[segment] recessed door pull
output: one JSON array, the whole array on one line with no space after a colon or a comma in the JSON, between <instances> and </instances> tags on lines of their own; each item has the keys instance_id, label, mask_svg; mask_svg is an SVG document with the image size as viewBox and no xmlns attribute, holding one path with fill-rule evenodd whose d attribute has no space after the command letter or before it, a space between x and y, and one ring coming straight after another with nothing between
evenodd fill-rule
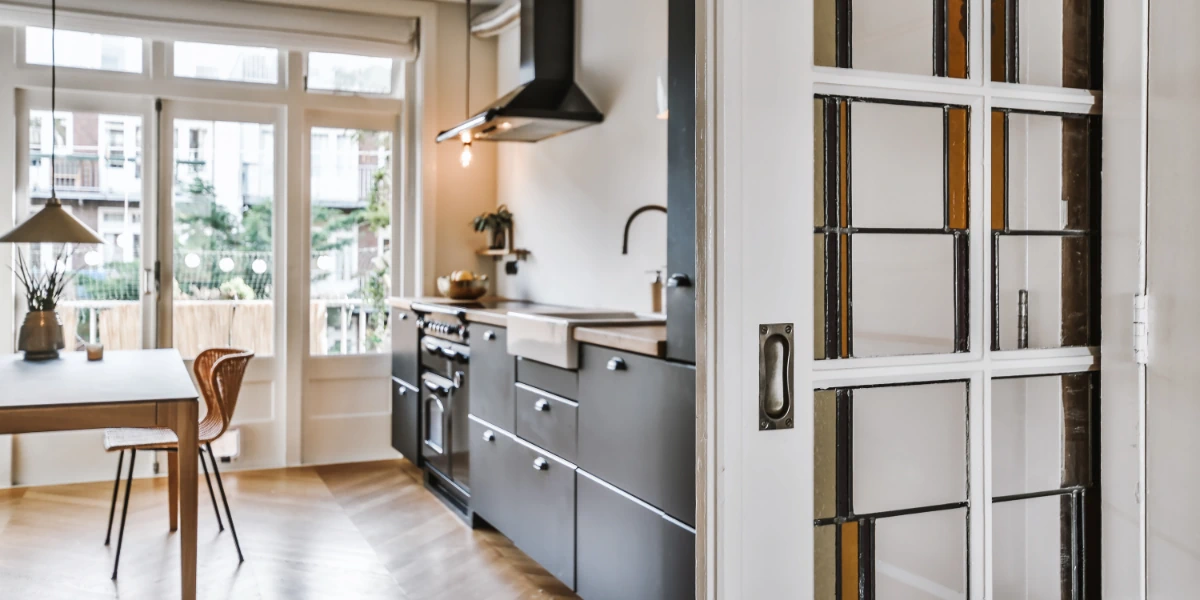
<instances>
[{"instance_id":1,"label":"recessed door pull","mask_svg":"<svg viewBox=\"0 0 1200 600\"><path fill-rule=\"evenodd\" d=\"M793 324L781 324L759 325L759 431L777 429L792 429L794 425L794 386L792 378L793 364Z\"/></svg>"}]
</instances>

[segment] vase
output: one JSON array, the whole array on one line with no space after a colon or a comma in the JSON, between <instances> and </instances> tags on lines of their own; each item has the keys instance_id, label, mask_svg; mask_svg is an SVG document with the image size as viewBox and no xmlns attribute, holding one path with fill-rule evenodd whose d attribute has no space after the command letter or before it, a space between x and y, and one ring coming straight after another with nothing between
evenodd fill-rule
<instances>
[{"instance_id":1,"label":"vase","mask_svg":"<svg viewBox=\"0 0 1200 600\"><path fill-rule=\"evenodd\" d=\"M502 228L500 229L488 229L489 249L496 250L505 249L507 240L507 230Z\"/></svg>"},{"instance_id":2,"label":"vase","mask_svg":"<svg viewBox=\"0 0 1200 600\"><path fill-rule=\"evenodd\" d=\"M25 360L35 361L53 359L59 356L58 350L65 348L62 322L54 310L47 311L35 311L27 313L20 329L18 340L18 350L25 352Z\"/></svg>"}]
</instances>

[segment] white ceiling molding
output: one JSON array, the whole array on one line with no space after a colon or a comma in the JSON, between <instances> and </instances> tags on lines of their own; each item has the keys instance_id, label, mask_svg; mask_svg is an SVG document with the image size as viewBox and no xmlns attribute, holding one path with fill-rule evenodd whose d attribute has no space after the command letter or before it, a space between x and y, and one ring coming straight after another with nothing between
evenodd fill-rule
<instances>
[{"instance_id":1,"label":"white ceiling molding","mask_svg":"<svg viewBox=\"0 0 1200 600\"><path fill-rule=\"evenodd\" d=\"M234 0L106 0L101 3L94 0L58 0L58 28L157 39L195 41L276 47L287 49L346 53L411 60L418 54L418 20L413 18ZM0 22L16 25L49 27L50 0L0 0Z\"/></svg>"}]
</instances>

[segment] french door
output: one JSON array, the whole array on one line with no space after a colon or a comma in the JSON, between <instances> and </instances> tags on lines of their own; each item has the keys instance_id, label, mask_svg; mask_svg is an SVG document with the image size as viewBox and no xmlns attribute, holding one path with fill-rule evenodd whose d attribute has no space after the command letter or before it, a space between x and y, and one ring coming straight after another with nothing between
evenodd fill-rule
<instances>
[{"instance_id":1,"label":"french door","mask_svg":"<svg viewBox=\"0 0 1200 600\"><path fill-rule=\"evenodd\" d=\"M284 139L284 110L269 106L164 100L154 122L159 133L158 166L159 294L158 345L177 349L188 364L205 348L236 347L256 353L245 374L234 421L243 444L241 468L284 463L286 430L283 408L283 335L286 312L286 258Z\"/></svg>"},{"instance_id":2,"label":"french door","mask_svg":"<svg viewBox=\"0 0 1200 600\"><path fill-rule=\"evenodd\" d=\"M1110 424L1105 414L1125 416L1146 399L1130 340L1134 296L1141 293L1134 265L1143 236L1136 217L1146 153L1135 141L1143 116L1144 61L1111 59L1108 43L1133 52L1146 40L1140 7L1095 1L951 0L879 2L868 0L719 0L708 4L709 42L715 49L714 145L716 172L714 290L717 420L713 589L717 597L838 599L1141 597L1136 573L1145 560L1139 499L1138 420Z\"/></svg>"},{"instance_id":3,"label":"french door","mask_svg":"<svg viewBox=\"0 0 1200 600\"><path fill-rule=\"evenodd\" d=\"M303 133L303 196L298 219L292 220L303 240L297 273L308 276L296 279L301 288L292 293L305 307L305 316L301 452L304 463L376 459L389 450L390 329L386 301L393 283L391 224L398 169L399 114L310 111L305 114Z\"/></svg>"}]
</instances>

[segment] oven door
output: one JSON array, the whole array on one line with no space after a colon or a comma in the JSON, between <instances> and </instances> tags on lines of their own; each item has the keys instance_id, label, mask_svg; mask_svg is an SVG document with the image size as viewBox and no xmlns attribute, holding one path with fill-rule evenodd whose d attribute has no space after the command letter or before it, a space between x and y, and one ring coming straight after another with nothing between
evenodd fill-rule
<instances>
[{"instance_id":1,"label":"oven door","mask_svg":"<svg viewBox=\"0 0 1200 600\"><path fill-rule=\"evenodd\" d=\"M422 454L426 465L435 469L449 479L451 471L450 466L448 445L450 441L450 429L449 420L451 413L450 407L453 384L444 378L427 372L422 377L423 388L422 423Z\"/></svg>"}]
</instances>

